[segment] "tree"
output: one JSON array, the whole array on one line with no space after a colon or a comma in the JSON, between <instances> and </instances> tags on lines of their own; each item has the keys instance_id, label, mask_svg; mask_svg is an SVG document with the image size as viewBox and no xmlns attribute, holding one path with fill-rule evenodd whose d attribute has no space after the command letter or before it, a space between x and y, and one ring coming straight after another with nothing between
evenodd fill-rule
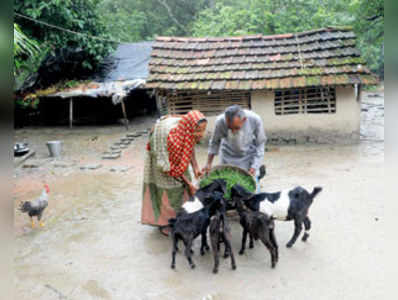
<instances>
[{"instance_id":1,"label":"tree","mask_svg":"<svg viewBox=\"0 0 398 300\"><path fill-rule=\"evenodd\" d=\"M106 41L111 39L110 35L107 33L106 28L100 19L97 9L100 0L49 0L45 1L39 0L14 0L14 10L18 13L32 18L36 20L57 26L66 29L66 31L47 26L41 23L31 21L17 16L18 23L24 28L26 34L39 42L40 48L51 53L60 48L83 48L87 55L82 63L85 68L92 69L113 49L114 43ZM76 34L67 31L68 30L80 33ZM93 36L103 39L101 40L91 37Z\"/></svg>"}]
</instances>

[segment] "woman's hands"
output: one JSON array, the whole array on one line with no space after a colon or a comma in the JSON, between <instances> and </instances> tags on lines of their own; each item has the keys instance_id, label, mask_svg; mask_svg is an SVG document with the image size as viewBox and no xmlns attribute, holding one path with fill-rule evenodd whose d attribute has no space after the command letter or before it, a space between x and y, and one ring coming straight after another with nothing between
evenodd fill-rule
<instances>
[{"instance_id":1,"label":"woman's hands","mask_svg":"<svg viewBox=\"0 0 398 300\"><path fill-rule=\"evenodd\" d=\"M191 163L193 170L195 178L198 179L202 177L203 173L203 171L201 171L198 164L196 160L195 149L193 149L191 161Z\"/></svg>"},{"instance_id":2,"label":"woman's hands","mask_svg":"<svg viewBox=\"0 0 398 300\"><path fill-rule=\"evenodd\" d=\"M190 183L188 186L189 191L192 197L196 192L197 190L197 188L194 184Z\"/></svg>"},{"instance_id":3,"label":"woman's hands","mask_svg":"<svg viewBox=\"0 0 398 300\"><path fill-rule=\"evenodd\" d=\"M196 192L197 191L197 187L189 180L188 179L185 175L182 175L181 178L184 182L188 188L188 190L191 196L193 196Z\"/></svg>"}]
</instances>

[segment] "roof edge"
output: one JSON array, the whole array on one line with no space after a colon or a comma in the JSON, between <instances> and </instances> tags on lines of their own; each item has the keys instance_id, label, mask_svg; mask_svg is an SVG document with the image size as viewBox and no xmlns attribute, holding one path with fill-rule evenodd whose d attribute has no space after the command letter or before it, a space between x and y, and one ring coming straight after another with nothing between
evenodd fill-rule
<instances>
[{"instance_id":1,"label":"roof edge","mask_svg":"<svg viewBox=\"0 0 398 300\"><path fill-rule=\"evenodd\" d=\"M332 31L353 31L353 28L350 26L330 26L301 32L267 35L258 34L241 36L236 36L204 37L188 37L166 36L160 36L156 37L155 41L158 42L207 42L230 41L252 40L259 39L280 39L291 38L295 36L295 35L299 36L315 34L319 32Z\"/></svg>"}]
</instances>

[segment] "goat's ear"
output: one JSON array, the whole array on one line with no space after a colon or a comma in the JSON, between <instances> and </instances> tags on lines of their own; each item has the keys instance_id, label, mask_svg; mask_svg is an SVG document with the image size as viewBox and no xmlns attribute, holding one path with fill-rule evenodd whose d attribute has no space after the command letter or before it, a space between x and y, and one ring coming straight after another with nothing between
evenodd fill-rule
<instances>
[{"instance_id":1,"label":"goat's ear","mask_svg":"<svg viewBox=\"0 0 398 300\"><path fill-rule=\"evenodd\" d=\"M313 198L322 191L322 187L314 187L314 188L311 194L311 198Z\"/></svg>"},{"instance_id":2,"label":"goat's ear","mask_svg":"<svg viewBox=\"0 0 398 300\"><path fill-rule=\"evenodd\" d=\"M256 194L249 198L248 200L253 200L257 202L261 202L261 201L265 200L266 196L266 193L258 193L260 194Z\"/></svg>"}]
</instances>

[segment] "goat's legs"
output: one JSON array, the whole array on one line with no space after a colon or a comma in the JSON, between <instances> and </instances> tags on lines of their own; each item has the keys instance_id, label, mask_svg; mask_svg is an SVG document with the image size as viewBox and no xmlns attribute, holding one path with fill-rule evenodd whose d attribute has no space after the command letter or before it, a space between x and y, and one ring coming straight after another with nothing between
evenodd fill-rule
<instances>
[{"instance_id":1,"label":"goat's legs","mask_svg":"<svg viewBox=\"0 0 398 300\"><path fill-rule=\"evenodd\" d=\"M190 265L192 269L195 268L195 265L192 260L192 254L191 250L193 239L192 237L189 237L187 242L185 244L186 248L185 249L185 254Z\"/></svg>"},{"instance_id":2,"label":"goat's legs","mask_svg":"<svg viewBox=\"0 0 398 300\"><path fill-rule=\"evenodd\" d=\"M296 241L302 230L302 222L304 222L300 219L296 219L294 220L295 228L294 233L292 237L288 243L287 243L286 247L290 248L290 247L294 246L293 245Z\"/></svg>"},{"instance_id":3,"label":"goat's legs","mask_svg":"<svg viewBox=\"0 0 398 300\"><path fill-rule=\"evenodd\" d=\"M271 267L274 269L277 261L277 251L273 245L273 243L265 237L264 232L259 233L259 237L262 242L269 251L271 256Z\"/></svg>"},{"instance_id":4,"label":"goat's legs","mask_svg":"<svg viewBox=\"0 0 398 300\"><path fill-rule=\"evenodd\" d=\"M249 247L250 249L254 248L253 237L251 233L249 233Z\"/></svg>"},{"instance_id":5,"label":"goat's legs","mask_svg":"<svg viewBox=\"0 0 398 300\"><path fill-rule=\"evenodd\" d=\"M211 232L210 237L211 241L211 245L214 257L214 265L213 272L215 275L218 271L219 263L219 235L217 230L213 235Z\"/></svg>"},{"instance_id":6,"label":"goat's legs","mask_svg":"<svg viewBox=\"0 0 398 300\"><path fill-rule=\"evenodd\" d=\"M227 248L228 250L229 255L231 258L231 267L234 271L236 268L236 264L232 248L231 243L231 236L230 232L227 232L227 233L224 231L223 235L226 252L227 252ZM224 256L225 258L225 255Z\"/></svg>"},{"instance_id":7,"label":"goat's legs","mask_svg":"<svg viewBox=\"0 0 398 300\"><path fill-rule=\"evenodd\" d=\"M172 259L171 268L174 269L175 267L175 260L176 254L178 250L177 246L178 238L174 235L176 234L172 234L173 247L172 254Z\"/></svg>"},{"instance_id":8,"label":"goat's legs","mask_svg":"<svg viewBox=\"0 0 398 300\"><path fill-rule=\"evenodd\" d=\"M246 228L243 228L242 238L242 242L240 252L239 250L239 255L243 255L245 250L246 242L247 238L247 234L248 232Z\"/></svg>"},{"instance_id":9,"label":"goat's legs","mask_svg":"<svg viewBox=\"0 0 398 300\"><path fill-rule=\"evenodd\" d=\"M309 236L309 231L311 228L311 221L308 216L306 216L303 221L305 230L305 232L302 238L302 241L305 242L306 242Z\"/></svg>"},{"instance_id":10,"label":"goat's legs","mask_svg":"<svg viewBox=\"0 0 398 300\"><path fill-rule=\"evenodd\" d=\"M206 230L203 232L202 232L201 236L202 240L201 238L201 243L200 254L203 256L205 254L205 250L208 251L210 250L209 246L207 242L207 235Z\"/></svg>"},{"instance_id":11,"label":"goat's legs","mask_svg":"<svg viewBox=\"0 0 398 300\"><path fill-rule=\"evenodd\" d=\"M269 234L270 237L270 241L273 245L275 249L276 255L276 261L278 261L279 257L278 245L276 239L274 231L274 229L270 229Z\"/></svg>"}]
</instances>

